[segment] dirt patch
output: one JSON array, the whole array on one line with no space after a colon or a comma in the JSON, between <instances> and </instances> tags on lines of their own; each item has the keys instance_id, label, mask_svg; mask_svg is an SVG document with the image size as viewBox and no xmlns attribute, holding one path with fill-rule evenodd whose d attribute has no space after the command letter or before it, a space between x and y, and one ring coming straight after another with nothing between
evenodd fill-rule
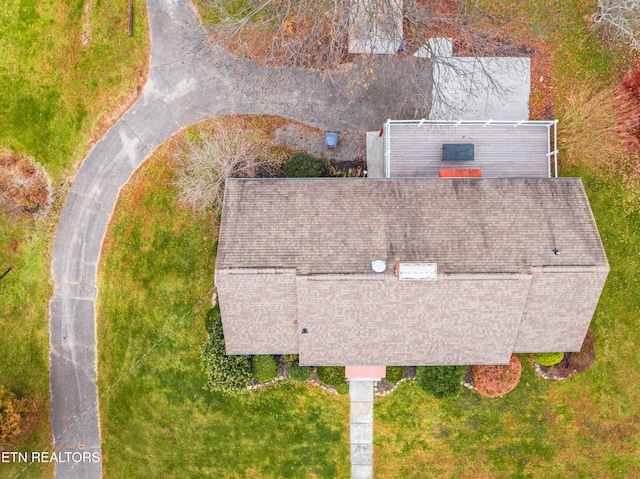
<instances>
[{"instance_id":1,"label":"dirt patch","mask_svg":"<svg viewBox=\"0 0 640 479\"><path fill-rule=\"evenodd\" d=\"M306 152L318 159L340 161L360 161L366 159L366 136L364 132L338 132L338 147L331 149L327 148L324 143L326 132L306 125L291 123L279 128L275 130L274 140L275 144L287 147L293 150Z\"/></svg>"},{"instance_id":2,"label":"dirt patch","mask_svg":"<svg viewBox=\"0 0 640 479\"><path fill-rule=\"evenodd\" d=\"M383 380L376 382L375 387L375 394L381 396L387 395L395 389L399 383L394 382L390 382L383 379Z\"/></svg>"},{"instance_id":3,"label":"dirt patch","mask_svg":"<svg viewBox=\"0 0 640 479\"><path fill-rule=\"evenodd\" d=\"M14 211L31 214L37 213L47 208L52 202L52 188L50 179L44 167L30 157L7 150L2 150L0 154L0 204Z\"/></svg>"}]
</instances>

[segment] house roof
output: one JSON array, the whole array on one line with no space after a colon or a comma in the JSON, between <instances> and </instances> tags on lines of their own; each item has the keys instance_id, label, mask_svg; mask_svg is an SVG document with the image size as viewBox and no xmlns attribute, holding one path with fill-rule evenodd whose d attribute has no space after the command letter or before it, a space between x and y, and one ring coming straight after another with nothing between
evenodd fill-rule
<instances>
[{"instance_id":1,"label":"house roof","mask_svg":"<svg viewBox=\"0 0 640 479\"><path fill-rule=\"evenodd\" d=\"M576 178L542 179L381 179L227 180L216 269L235 268L295 268L299 274L371 274L371 260L381 259L392 265L395 261L437 263L439 273L529 272L532 266L606 265L607 261L581 180Z\"/></svg>"},{"instance_id":2,"label":"house roof","mask_svg":"<svg viewBox=\"0 0 640 479\"><path fill-rule=\"evenodd\" d=\"M336 365L507 364L512 352L579 351L608 273L608 263L580 179L382 179L227 180L216 267L216 279L228 354L300 353L300 364ZM394 273L394 262L436 263L437 275L429 281L398 279ZM386 272L374 273L371 260L386 260Z\"/></svg>"}]
</instances>

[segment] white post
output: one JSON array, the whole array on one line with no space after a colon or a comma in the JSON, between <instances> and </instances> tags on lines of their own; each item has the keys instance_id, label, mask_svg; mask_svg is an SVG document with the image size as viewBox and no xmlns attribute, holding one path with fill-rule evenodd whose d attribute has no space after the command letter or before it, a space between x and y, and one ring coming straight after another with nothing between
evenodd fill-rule
<instances>
[{"instance_id":1,"label":"white post","mask_svg":"<svg viewBox=\"0 0 640 479\"><path fill-rule=\"evenodd\" d=\"M551 178L551 157L549 153L551 153L550 151L547 155L548 167L548 177ZM551 146L550 129L550 125L547 125L547 142L548 148L549 150Z\"/></svg>"},{"instance_id":2,"label":"white post","mask_svg":"<svg viewBox=\"0 0 640 479\"><path fill-rule=\"evenodd\" d=\"M391 156L390 147L390 133L391 121L392 120L388 119L385 126L384 136L385 146L385 155L384 162L385 160L384 174L385 178L390 178L390 154Z\"/></svg>"},{"instance_id":3,"label":"white post","mask_svg":"<svg viewBox=\"0 0 640 479\"><path fill-rule=\"evenodd\" d=\"M557 148L557 126L558 120L555 120L553 125L554 133L554 167L555 175L556 179L558 177L557 156L558 151Z\"/></svg>"}]
</instances>

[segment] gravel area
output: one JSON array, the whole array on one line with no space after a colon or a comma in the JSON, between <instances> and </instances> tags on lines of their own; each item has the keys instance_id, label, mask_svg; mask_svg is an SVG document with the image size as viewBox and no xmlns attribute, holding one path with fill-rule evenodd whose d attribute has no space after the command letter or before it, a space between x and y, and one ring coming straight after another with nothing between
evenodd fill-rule
<instances>
[{"instance_id":1,"label":"gravel area","mask_svg":"<svg viewBox=\"0 0 640 479\"><path fill-rule=\"evenodd\" d=\"M366 136L364 132L337 132L339 137L337 149L328 149L324 144L325 131L305 125L291 123L275 131L274 140L276 144L288 147L295 150L305 151L317 158L326 160L345 161L363 160L366 159Z\"/></svg>"}]
</instances>

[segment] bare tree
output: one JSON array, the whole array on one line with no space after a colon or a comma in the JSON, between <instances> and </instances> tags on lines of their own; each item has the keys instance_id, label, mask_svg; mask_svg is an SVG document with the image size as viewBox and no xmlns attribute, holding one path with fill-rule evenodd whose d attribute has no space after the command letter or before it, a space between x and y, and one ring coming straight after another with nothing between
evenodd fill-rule
<instances>
[{"instance_id":1,"label":"bare tree","mask_svg":"<svg viewBox=\"0 0 640 479\"><path fill-rule=\"evenodd\" d=\"M250 132L237 129L231 130L224 126L220 126L215 134L201 131L196 139L186 139L187 144L179 159L178 175L177 184L179 188L179 202L197 212L201 212L211 209L217 215L221 210L225 179L233 177L255 177L259 167L271 164L268 158L268 148L270 144L263 139L252 137Z\"/></svg>"},{"instance_id":2,"label":"bare tree","mask_svg":"<svg viewBox=\"0 0 640 479\"><path fill-rule=\"evenodd\" d=\"M476 56L521 56L523 52L504 34L492 35L477 26L476 18L495 20L474 3L458 0L435 2L427 0L255 0L246 2L245 7L238 9L235 0L206 0L219 22L211 29L214 40L239 55L249 57L265 65L309 68L323 71L330 76L336 72L355 71L344 68L345 64L359 64L362 72L378 72L383 68L394 71L397 77L432 75L431 90L410 92L414 99L413 115L426 116L432 101L439 103L440 116L446 108L447 116L458 117L469 101L448 97L450 91L466 91L468 98L486 95L505 96L513 84L502 84L495 79L506 69L512 70L511 77L521 76L526 65L521 62L496 64L452 57L454 46L458 54ZM398 62L397 54L427 58L421 64L408 60ZM455 45L445 38L455 38ZM367 84L371 75L361 81ZM399 94L408 95L406 89ZM394 55L376 55L382 53Z\"/></svg>"},{"instance_id":3,"label":"bare tree","mask_svg":"<svg viewBox=\"0 0 640 479\"><path fill-rule=\"evenodd\" d=\"M640 50L640 0L597 0L597 11L593 19L596 24L604 29L614 40L629 43L632 49Z\"/></svg>"},{"instance_id":4,"label":"bare tree","mask_svg":"<svg viewBox=\"0 0 640 479\"><path fill-rule=\"evenodd\" d=\"M255 0L247 2L247 6L236 11L237 2L233 0L206 0L219 22L213 31L214 38L222 44L231 45L235 51L266 64L281 66L308 67L324 70L333 68L351 59L353 53L375 53L382 43L388 53L394 53L398 50L413 53L421 49L427 57L436 53L431 38L441 36L456 37L462 54L509 56L515 53L513 46L506 36L493 37L477 27L472 20L474 16L492 17L478 7L475 2L472 7L461 1L433 2L426 0Z\"/></svg>"}]
</instances>

